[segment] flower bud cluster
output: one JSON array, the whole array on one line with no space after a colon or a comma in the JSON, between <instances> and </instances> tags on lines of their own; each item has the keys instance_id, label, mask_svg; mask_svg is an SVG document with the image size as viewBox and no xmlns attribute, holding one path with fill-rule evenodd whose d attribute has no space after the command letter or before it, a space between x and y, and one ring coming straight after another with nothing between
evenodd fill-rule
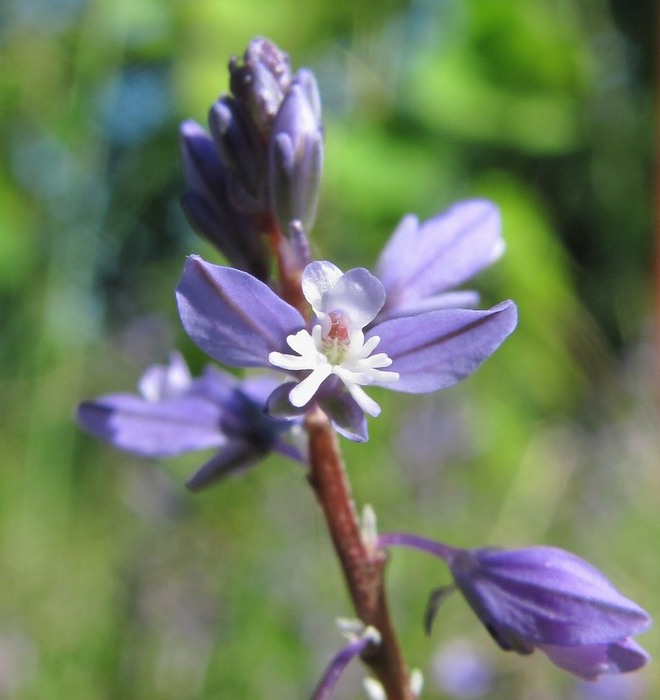
<instances>
[{"instance_id":1,"label":"flower bud cluster","mask_svg":"<svg viewBox=\"0 0 660 700\"><path fill-rule=\"evenodd\" d=\"M293 221L305 231L314 225L323 163L323 141L320 114L320 100L315 79L310 70L302 69L292 74L288 56L265 38L256 38L248 46L241 61L235 57L229 62L230 94L222 95L210 108L208 119L209 133L193 121L183 122L181 129L181 146L187 189L182 198L182 206L191 225L223 253L231 265L250 273L259 279L266 280L270 266L270 253L264 234L274 237L270 244L276 249L282 236L288 235Z\"/></svg>"}]
</instances>

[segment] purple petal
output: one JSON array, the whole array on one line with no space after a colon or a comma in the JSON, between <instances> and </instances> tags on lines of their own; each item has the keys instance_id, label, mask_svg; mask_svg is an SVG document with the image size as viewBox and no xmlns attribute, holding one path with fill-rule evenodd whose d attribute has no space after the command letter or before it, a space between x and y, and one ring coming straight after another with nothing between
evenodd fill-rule
<instances>
[{"instance_id":1,"label":"purple petal","mask_svg":"<svg viewBox=\"0 0 660 700\"><path fill-rule=\"evenodd\" d=\"M484 360L488 358L514 329L517 321L517 310L514 302L506 301L488 310L438 310L415 316L392 319L376 326L369 331L367 338L377 335L381 338L378 350L386 353L393 361L388 370L399 373L399 381L385 385L392 390L413 393L424 393L450 387L474 372Z\"/></svg>"},{"instance_id":2,"label":"purple petal","mask_svg":"<svg viewBox=\"0 0 660 700\"><path fill-rule=\"evenodd\" d=\"M177 301L183 326L194 342L205 352L215 359L227 365L239 367L271 367L267 357L271 351L288 352L286 337L302 329L306 325L300 313L280 298L267 286L247 273L234 269L210 264L197 256L190 256L186 262L182 277L177 288Z\"/></svg>"},{"instance_id":3,"label":"purple petal","mask_svg":"<svg viewBox=\"0 0 660 700\"><path fill-rule=\"evenodd\" d=\"M566 647L549 645L539 645L539 649L544 652L555 665L576 675L586 680L595 680L604 674L614 674L630 672L637 670L646 664L651 659L643 648L631 639L624 639L615 643L597 645L571 646Z\"/></svg>"},{"instance_id":4,"label":"purple petal","mask_svg":"<svg viewBox=\"0 0 660 700\"><path fill-rule=\"evenodd\" d=\"M349 317L354 327L363 328L377 316L385 301L385 291L380 281L364 268L356 268L348 271L340 278L324 300L325 306L325 311L341 310Z\"/></svg>"},{"instance_id":5,"label":"purple petal","mask_svg":"<svg viewBox=\"0 0 660 700\"><path fill-rule=\"evenodd\" d=\"M327 309L325 300L343 274L342 270L332 263L328 261L314 261L305 267L302 277L302 288L304 296L316 312L326 312L333 309Z\"/></svg>"},{"instance_id":6,"label":"purple petal","mask_svg":"<svg viewBox=\"0 0 660 700\"><path fill-rule=\"evenodd\" d=\"M395 308L418 299L423 299L461 284L498 259L504 250L504 245L500 235L501 222L498 208L492 203L485 200L470 200L456 204L444 212L419 225L416 217L409 215L404 217L381 255L376 267L376 273L387 290L387 300L384 313L389 314Z\"/></svg>"},{"instance_id":7,"label":"purple petal","mask_svg":"<svg viewBox=\"0 0 660 700\"><path fill-rule=\"evenodd\" d=\"M467 309L474 308L479 304L480 298L479 293L473 290L458 291L442 293L428 297L410 300L394 306L390 306L386 303L384 308L375 319L376 324L395 318L406 316L412 316L429 311L445 309Z\"/></svg>"},{"instance_id":8,"label":"purple petal","mask_svg":"<svg viewBox=\"0 0 660 700\"><path fill-rule=\"evenodd\" d=\"M93 436L106 440L121 449L146 457L164 457L223 445L226 440L220 428L221 408L209 401L199 397L188 396L157 402L150 402L131 394L110 394L80 405L77 418L81 427Z\"/></svg>"},{"instance_id":9,"label":"purple petal","mask_svg":"<svg viewBox=\"0 0 660 700\"><path fill-rule=\"evenodd\" d=\"M341 311L348 316L355 327L363 328L375 317L385 301L385 291L380 281L364 268L355 268L345 273L328 261L316 261L309 264L304 270L302 283L303 293L317 314Z\"/></svg>"}]
</instances>

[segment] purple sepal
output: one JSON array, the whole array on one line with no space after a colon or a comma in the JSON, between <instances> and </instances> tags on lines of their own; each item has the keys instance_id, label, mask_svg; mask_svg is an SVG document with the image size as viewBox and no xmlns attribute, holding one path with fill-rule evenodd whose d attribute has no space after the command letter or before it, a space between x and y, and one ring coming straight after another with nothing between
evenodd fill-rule
<instances>
[{"instance_id":1,"label":"purple sepal","mask_svg":"<svg viewBox=\"0 0 660 700\"><path fill-rule=\"evenodd\" d=\"M186 396L155 402L148 401L139 396L125 393L103 395L95 400L81 403L78 409L77 419L80 426L87 432L95 437L108 441L118 448L146 457L165 457L202 449L222 446L227 440L220 428L221 407L202 397Z\"/></svg>"},{"instance_id":2,"label":"purple sepal","mask_svg":"<svg viewBox=\"0 0 660 700\"><path fill-rule=\"evenodd\" d=\"M377 320L413 313L430 308L446 308L447 302L442 293L460 285L497 260L505 248L500 234L501 222L498 208L490 201L475 199L458 203L421 224L415 216L407 215L402 220L384 249L376 265L376 274L381 280L387 292L387 301Z\"/></svg>"},{"instance_id":3,"label":"purple sepal","mask_svg":"<svg viewBox=\"0 0 660 700\"><path fill-rule=\"evenodd\" d=\"M427 298L416 299L401 303L378 315L373 323L380 323L395 318L417 315L431 311L445 309L469 309L477 307L480 301L478 292L471 290L463 290L438 294Z\"/></svg>"},{"instance_id":4,"label":"purple sepal","mask_svg":"<svg viewBox=\"0 0 660 700\"><path fill-rule=\"evenodd\" d=\"M429 312L418 316L395 318L378 325L369 331L365 337L377 336L381 338L378 349L386 353L393 360L388 370L399 373L399 380L386 386L391 390L412 393L424 393L450 387L474 372L501 344L514 329L517 322L517 308L513 302L507 300L488 310L447 309Z\"/></svg>"},{"instance_id":5,"label":"purple sepal","mask_svg":"<svg viewBox=\"0 0 660 700\"><path fill-rule=\"evenodd\" d=\"M205 352L215 359L227 365L241 367L271 367L268 358L270 351L287 351L286 338L305 327L304 320L298 311L285 302L263 283L243 271L207 263L198 256L190 256L187 260L176 293L179 311L184 328L195 343Z\"/></svg>"}]
</instances>

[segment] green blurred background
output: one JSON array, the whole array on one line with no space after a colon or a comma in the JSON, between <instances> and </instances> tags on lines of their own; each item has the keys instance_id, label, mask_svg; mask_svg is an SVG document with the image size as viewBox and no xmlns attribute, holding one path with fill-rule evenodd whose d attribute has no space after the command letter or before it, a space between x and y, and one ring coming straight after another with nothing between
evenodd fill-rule
<instances>
[{"instance_id":1,"label":"green blurred background","mask_svg":"<svg viewBox=\"0 0 660 700\"><path fill-rule=\"evenodd\" d=\"M142 369L180 347L196 371L207 361L179 328L173 293L186 254L196 251L217 262L217 254L193 236L177 204L183 185L178 152L178 122L190 116L204 123L209 104L227 88L226 62L258 34L270 37L318 76L323 100L328 160L313 252L346 267L372 264L400 217L410 211L425 219L462 197L489 196L502 208L507 255L477 281L486 305L511 296L520 304L520 328L476 375L450 391L427 397L375 396L384 408L367 445L343 444L358 502L374 505L382 529L412 531L462 546L553 544L587 557L656 617L660 614L660 461L652 366L652 248L653 3L564 0L270 0L5 0L0 9L0 397L0 698L44 700L305 698L341 642L333 619L352 614L324 527L300 467L270 458L258 468L197 496L182 485L206 454L156 464L125 455L80 433L73 422L76 401L110 391L133 390ZM658 664L625 678L588 686L553 668L541 654L522 659L499 651L457 595L447 601L429 638L421 624L428 591L448 581L442 565L418 554L396 551L388 573L390 595L407 660L424 671L427 698L656 698L660 693ZM338 698L360 698L363 671L357 663L341 682ZM452 689L450 681L466 659L478 665L477 684ZM660 644L654 631L639 640L657 658Z\"/></svg>"}]
</instances>

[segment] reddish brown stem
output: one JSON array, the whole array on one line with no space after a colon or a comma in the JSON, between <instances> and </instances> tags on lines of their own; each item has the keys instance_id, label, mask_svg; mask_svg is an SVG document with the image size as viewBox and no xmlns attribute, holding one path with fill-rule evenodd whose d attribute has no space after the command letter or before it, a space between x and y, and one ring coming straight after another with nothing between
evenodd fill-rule
<instances>
[{"instance_id":1,"label":"reddish brown stem","mask_svg":"<svg viewBox=\"0 0 660 700\"><path fill-rule=\"evenodd\" d=\"M389 700L413 700L407 671L389 613L385 592L383 575L387 557L382 551L371 552L362 539L356 512L335 432L327 417L319 408L309 412L304 423L309 436L310 454L310 468L309 481L322 508L333 544L339 559L356 614L363 623L375 627L381 635L381 643L368 648L363 655L363 660L382 684Z\"/></svg>"},{"instance_id":2,"label":"reddish brown stem","mask_svg":"<svg viewBox=\"0 0 660 700\"><path fill-rule=\"evenodd\" d=\"M280 296L293 306L307 319L309 319L308 304L302 292L302 270L292 263L290 249L287 241L282 234L273 216L271 214L264 222L263 228L268 238L268 243L278 263L278 272L280 287Z\"/></svg>"},{"instance_id":3,"label":"reddish brown stem","mask_svg":"<svg viewBox=\"0 0 660 700\"><path fill-rule=\"evenodd\" d=\"M334 548L337 554L357 617L367 626L373 626L381 635L381 644L369 646L362 655L363 662L370 668L385 690L388 700L414 700L406 668L388 610L383 577L387 557L383 551L371 551L362 540L358 519L335 431L325 413L319 407L307 412L304 425L309 438L310 462L309 481L323 512ZM292 261L289 255L288 241L284 240L273 216L268 218L263 227L279 266L280 295L290 304L299 310L304 318L309 318L309 306L302 293L301 280L302 271Z\"/></svg>"}]
</instances>

